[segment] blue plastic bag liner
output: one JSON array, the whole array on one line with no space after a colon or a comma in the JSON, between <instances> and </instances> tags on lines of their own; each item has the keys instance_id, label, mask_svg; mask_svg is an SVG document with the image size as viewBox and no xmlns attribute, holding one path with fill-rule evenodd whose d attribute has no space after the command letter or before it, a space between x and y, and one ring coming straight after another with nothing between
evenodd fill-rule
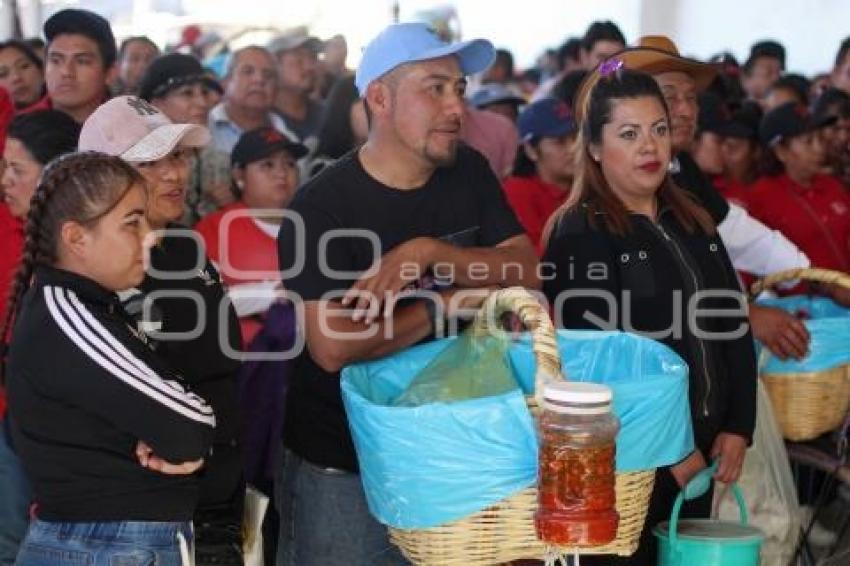
<instances>
[{"instance_id":1,"label":"blue plastic bag liner","mask_svg":"<svg viewBox=\"0 0 850 566\"><path fill-rule=\"evenodd\" d=\"M446 339L411 348L384 359L349 366L342 371L341 390L360 465L360 472L370 510L381 523L404 529L433 527L468 516L535 484L537 471L537 443L535 425L520 389L490 397L412 407L392 406L417 374L454 340ZM655 341L617 332L589 332L559 331L558 344L571 379L606 383L614 389L614 409L622 423L617 443L617 467L620 472L668 465L679 461L694 449L687 394L687 366L675 353ZM534 366L528 338L512 346L508 356L518 382L530 392Z\"/></svg>"},{"instance_id":2,"label":"blue plastic bag liner","mask_svg":"<svg viewBox=\"0 0 850 566\"><path fill-rule=\"evenodd\" d=\"M399 528L426 528L467 516L533 484L536 480L537 448L534 422L528 411L523 393L519 388L498 396L410 407L391 406L428 362L453 343L455 339L445 339L412 348L385 359L346 367L342 373L342 393L359 461L361 477L371 512L382 523Z\"/></svg>"},{"instance_id":3,"label":"blue plastic bag liner","mask_svg":"<svg viewBox=\"0 0 850 566\"><path fill-rule=\"evenodd\" d=\"M675 352L658 342L622 332L572 331L563 330L558 332L558 345L564 370L570 381L586 381L608 385L613 391L613 408L622 425L617 438L616 468L619 473L666 466L678 462L694 450L691 419L688 398L688 366ZM534 360L529 339L518 341L509 352L515 375L524 391L530 394L533 390Z\"/></svg>"},{"instance_id":4,"label":"blue plastic bag liner","mask_svg":"<svg viewBox=\"0 0 850 566\"><path fill-rule=\"evenodd\" d=\"M783 298L758 300L759 305L776 307L798 316L802 314L810 318L802 320L811 335L809 354L801 360L789 359L783 361L770 355L761 372L776 375L824 371L846 364L850 364L850 310L840 306L831 300L824 297L794 296Z\"/></svg>"}]
</instances>

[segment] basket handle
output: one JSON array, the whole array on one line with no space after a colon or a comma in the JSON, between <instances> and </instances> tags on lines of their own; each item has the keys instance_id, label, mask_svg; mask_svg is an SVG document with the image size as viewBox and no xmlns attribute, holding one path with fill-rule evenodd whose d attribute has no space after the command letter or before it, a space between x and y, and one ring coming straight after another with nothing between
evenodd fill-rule
<instances>
[{"instance_id":1,"label":"basket handle","mask_svg":"<svg viewBox=\"0 0 850 566\"><path fill-rule=\"evenodd\" d=\"M831 284L837 284L843 287L850 289L850 275L842 272L817 268L797 268L774 273L761 280L752 283L750 291L753 296L757 295L763 291L772 287L779 283L798 279Z\"/></svg>"},{"instance_id":2,"label":"basket handle","mask_svg":"<svg viewBox=\"0 0 850 566\"><path fill-rule=\"evenodd\" d=\"M544 386L547 381L563 379L560 355L558 351L555 331L549 315L532 294L522 287L510 287L492 292L484 302L473 320L471 331L473 335L496 334L504 331L499 325L502 315L509 312L514 313L531 333L532 347L536 362L535 383L535 397L540 405L542 403Z\"/></svg>"}]
</instances>

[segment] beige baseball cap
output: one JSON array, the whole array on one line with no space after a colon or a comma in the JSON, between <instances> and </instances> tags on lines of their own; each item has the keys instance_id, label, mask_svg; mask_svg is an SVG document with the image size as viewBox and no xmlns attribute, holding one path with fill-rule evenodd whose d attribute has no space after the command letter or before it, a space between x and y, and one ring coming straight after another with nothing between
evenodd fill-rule
<instances>
[{"instance_id":1,"label":"beige baseball cap","mask_svg":"<svg viewBox=\"0 0 850 566\"><path fill-rule=\"evenodd\" d=\"M207 128L193 124L174 124L160 111L148 102L134 96L118 96L99 106L83 125L79 141L79 151L96 151L119 157L128 162L152 162L162 159L177 147L202 147L210 142L211 136Z\"/></svg>"}]
</instances>

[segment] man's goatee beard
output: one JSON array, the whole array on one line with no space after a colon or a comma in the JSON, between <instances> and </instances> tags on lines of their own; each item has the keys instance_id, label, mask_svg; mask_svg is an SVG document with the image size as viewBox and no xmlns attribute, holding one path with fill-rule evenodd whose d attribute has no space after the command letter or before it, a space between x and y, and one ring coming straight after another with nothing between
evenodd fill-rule
<instances>
[{"instance_id":1,"label":"man's goatee beard","mask_svg":"<svg viewBox=\"0 0 850 566\"><path fill-rule=\"evenodd\" d=\"M456 142L445 155L435 155L429 152L426 153L427 158L437 167L445 167L453 165L455 163L457 154L458 145Z\"/></svg>"}]
</instances>

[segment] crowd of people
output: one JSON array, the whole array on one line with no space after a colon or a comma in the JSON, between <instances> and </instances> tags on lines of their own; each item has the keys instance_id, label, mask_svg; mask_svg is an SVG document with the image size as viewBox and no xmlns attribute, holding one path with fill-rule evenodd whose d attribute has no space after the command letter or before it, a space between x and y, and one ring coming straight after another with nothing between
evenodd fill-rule
<instances>
[{"instance_id":1,"label":"crowd of people","mask_svg":"<svg viewBox=\"0 0 850 566\"><path fill-rule=\"evenodd\" d=\"M0 564L155 563L242 564L246 487L258 488L275 501L264 523L267 562L281 565L406 564L381 525L369 513L340 391L340 371L348 364L388 355L441 334L446 321L468 318L493 288L518 285L539 292L560 327L638 332L667 344L688 363L695 452L674 466L659 469L640 545L633 557L588 557L586 564L655 564L653 526L668 516L678 490L711 460L720 459L716 478L728 482L739 477L755 425L756 381L755 338L779 358L804 358L810 338L803 322L782 310L747 303L745 283L778 271L809 266L850 273L850 37L840 45L830 72L812 78L785 72L786 50L776 41L758 41L742 65L726 52L706 62L685 57L666 36L644 36L630 43L612 21L601 21L542 56L536 67L519 72L510 52L481 39L454 43L423 23L390 24L366 46L358 69L347 70L344 36L322 41L299 29L230 53L219 77L193 53L164 52L147 37L129 37L118 46L108 21L87 10L65 9L44 22L44 40L0 42L0 140L3 152L0 215L0 314L3 354L0 424ZM261 352L284 319L304 345L292 359L263 362L272 382L259 384L256 369L244 363L243 352ZM847 289L789 282L779 292L821 294L850 307ZM708 516L711 492L684 505L682 516ZM694 325L687 316L696 301L704 309ZM299 316L282 319L279 309L291 307Z\"/></svg>"}]
</instances>

